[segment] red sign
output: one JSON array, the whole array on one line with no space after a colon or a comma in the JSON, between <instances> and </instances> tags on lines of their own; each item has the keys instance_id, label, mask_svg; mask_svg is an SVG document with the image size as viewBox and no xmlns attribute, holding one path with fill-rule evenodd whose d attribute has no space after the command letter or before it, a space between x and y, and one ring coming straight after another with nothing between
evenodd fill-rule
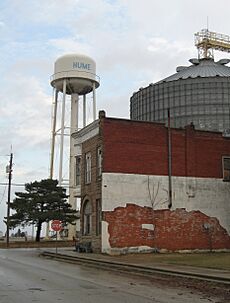
<instances>
[{"instance_id":1,"label":"red sign","mask_svg":"<svg viewBox=\"0 0 230 303\"><path fill-rule=\"evenodd\" d=\"M53 220L51 223L51 227L54 231L58 231L62 230L62 222L59 220Z\"/></svg>"}]
</instances>

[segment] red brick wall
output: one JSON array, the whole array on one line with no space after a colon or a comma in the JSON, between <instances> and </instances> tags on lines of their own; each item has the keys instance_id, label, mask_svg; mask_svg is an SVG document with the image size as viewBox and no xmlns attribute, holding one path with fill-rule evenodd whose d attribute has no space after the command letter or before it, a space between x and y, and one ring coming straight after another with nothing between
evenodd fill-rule
<instances>
[{"instance_id":1,"label":"red brick wall","mask_svg":"<svg viewBox=\"0 0 230 303\"><path fill-rule=\"evenodd\" d=\"M126 173L133 173L155 175L168 175L167 130L164 125L150 122L133 121L121 119L105 118L101 120L101 127L104 145L103 156L103 172ZM195 131L190 126L185 129L172 129L172 174L175 176L184 176L205 177L222 178L222 155L230 155L230 140L224 139L220 133L216 133L199 131Z\"/></svg>"},{"instance_id":2,"label":"red brick wall","mask_svg":"<svg viewBox=\"0 0 230 303\"><path fill-rule=\"evenodd\" d=\"M199 211L194 211L188 212L184 209L177 209L173 211L167 210L157 210L153 211L151 207L143 207L132 204L127 204L126 207L118 207L113 211L104 212L103 215L104 220L108 222L109 242L112 248L118 248L144 246L154 247L160 249L166 249L172 251L178 250L209 249L230 249L230 237L225 229L221 227L217 219L206 215ZM154 231L152 230L142 228L142 224L154 224L155 228ZM210 224L211 228L209 233L204 227L204 223Z\"/></svg>"}]
</instances>

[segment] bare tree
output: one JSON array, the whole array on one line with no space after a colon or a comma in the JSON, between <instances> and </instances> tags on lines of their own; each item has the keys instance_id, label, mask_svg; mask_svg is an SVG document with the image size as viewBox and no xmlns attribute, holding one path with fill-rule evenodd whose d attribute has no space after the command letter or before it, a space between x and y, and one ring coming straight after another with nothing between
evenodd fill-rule
<instances>
[{"instance_id":1,"label":"bare tree","mask_svg":"<svg viewBox=\"0 0 230 303\"><path fill-rule=\"evenodd\" d=\"M164 188L159 180L158 180L156 184L153 179L152 184L150 184L150 176L148 176L147 183L148 190L148 194L152 209L153 227L153 243L155 247L154 240L155 242L155 210L157 206L166 204L169 200L168 195L168 190ZM162 191L166 193L166 198L159 198L159 194L161 190ZM159 249L155 248L157 253L158 250Z\"/></svg>"},{"instance_id":2,"label":"bare tree","mask_svg":"<svg viewBox=\"0 0 230 303\"><path fill-rule=\"evenodd\" d=\"M166 204L168 201L168 190L163 187L162 186L160 181L158 180L156 185L153 180L152 184L150 184L150 176L148 176L148 182L147 180L148 188L148 193L152 209L153 209L154 211L157 206ZM167 193L167 198L161 198L159 199L158 195L160 190L161 190Z\"/></svg>"}]
</instances>

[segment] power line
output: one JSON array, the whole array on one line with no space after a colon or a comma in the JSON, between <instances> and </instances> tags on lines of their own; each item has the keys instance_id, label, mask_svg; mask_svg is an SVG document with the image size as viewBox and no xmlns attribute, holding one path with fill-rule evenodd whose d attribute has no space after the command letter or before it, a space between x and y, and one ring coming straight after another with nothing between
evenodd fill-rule
<instances>
[{"instance_id":1,"label":"power line","mask_svg":"<svg viewBox=\"0 0 230 303\"><path fill-rule=\"evenodd\" d=\"M25 184L15 183L11 183L12 186L23 186L24 188ZM8 183L0 183L0 186L4 186L9 184Z\"/></svg>"},{"instance_id":2,"label":"power line","mask_svg":"<svg viewBox=\"0 0 230 303\"><path fill-rule=\"evenodd\" d=\"M0 203L1 204L4 198L7 186L7 185L6 183L4 190L4 191L2 195L2 197Z\"/></svg>"}]
</instances>

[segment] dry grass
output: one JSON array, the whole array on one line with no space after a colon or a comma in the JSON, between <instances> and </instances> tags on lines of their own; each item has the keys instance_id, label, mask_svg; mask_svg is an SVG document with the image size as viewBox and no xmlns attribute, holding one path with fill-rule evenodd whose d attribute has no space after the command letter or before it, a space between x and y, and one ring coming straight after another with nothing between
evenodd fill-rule
<instances>
[{"instance_id":1,"label":"dry grass","mask_svg":"<svg viewBox=\"0 0 230 303\"><path fill-rule=\"evenodd\" d=\"M230 253L224 252L226 253L198 253L184 254L180 253L164 254L136 254L120 256L118 257L122 261L128 261L134 263L143 263L153 264L157 263L164 264L174 264L191 266L211 268L218 269L223 269L230 270Z\"/></svg>"}]
</instances>

